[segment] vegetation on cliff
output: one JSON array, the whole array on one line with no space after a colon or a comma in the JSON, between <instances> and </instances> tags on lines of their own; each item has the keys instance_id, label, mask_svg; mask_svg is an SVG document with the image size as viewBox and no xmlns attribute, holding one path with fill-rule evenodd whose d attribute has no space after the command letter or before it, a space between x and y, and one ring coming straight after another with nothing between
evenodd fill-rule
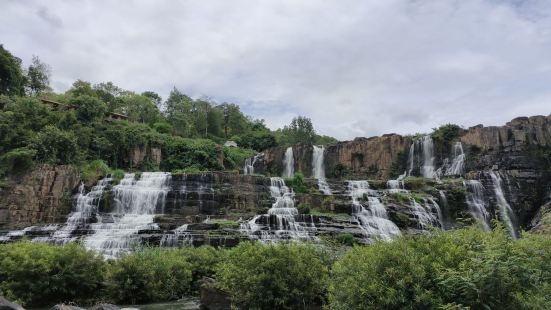
<instances>
[{"instance_id":1,"label":"vegetation on cliff","mask_svg":"<svg viewBox=\"0 0 551 310\"><path fill-rule=\"evenodd\" d=\"M332 138L317 135L310 119L303 117L295 118L289 126L275 132L267 128L263 120L253 119L243 113L238 105L230 103L217 103L207 98L192 99L174 87L165 101L155 92L147 91L140 93L122 89L110 82L94 84L78 79L66 93L53 93L49 86L50 68L36 56L27 70L22 68L21 61L0 45L0 176L24 170L36 163L85 165L89 161L100 160L110 167L131 170L218 170L239 168L245 159L264 149L280 144L299 143L324 143L336 141ZM153 148L162 150L161 162L151 153ZM234 140L240 148L221 146L228 140ZM135 160L135 150L141 150L143 159Z\"/></svg>"}]
</instances>

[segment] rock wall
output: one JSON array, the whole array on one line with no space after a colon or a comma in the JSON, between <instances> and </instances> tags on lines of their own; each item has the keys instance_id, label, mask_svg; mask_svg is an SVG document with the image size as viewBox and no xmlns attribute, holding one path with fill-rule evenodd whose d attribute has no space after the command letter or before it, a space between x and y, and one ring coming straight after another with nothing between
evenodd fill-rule
<instances>
[{"instance_id":1,"label":"rock wall","mask_svg":"<svg viewBox=\"0 0 551 310\"><path fill-rule=\"evenodd\" d=\"M77 170L72 166L53 166L45 165L29 172L11 179L7 187L0 191L0 230L15 229L29 226L38 223L50 223L63 221L70 210L71 206L70 201L74 189L78 187L79 181L79 175Z\"/></svg>"}]
</instances>

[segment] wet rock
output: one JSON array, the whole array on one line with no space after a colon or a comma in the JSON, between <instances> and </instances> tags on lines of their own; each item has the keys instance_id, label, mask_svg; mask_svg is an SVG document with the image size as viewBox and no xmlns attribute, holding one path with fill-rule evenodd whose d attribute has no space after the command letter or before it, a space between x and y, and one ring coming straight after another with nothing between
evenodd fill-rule
<instances>
[{"instance_id":1,"label":"wet rock","mask_svg":"<svg viewBox=\"0 0 551 310\"><path fill-rule=\"evenodd\" d=\"M200 309L205 310L231 310L231 299L228 293L216 288L214 279L210 278L204 278L201 285L200 292Z\"/></svg>"},{"instance_id":2,"label":"wet rock","mask_svg":"<svg viewBox=\"0 0 551 310\"><path fill-rule=\"evenodd\" d=\"M84 308L78 307L78 306L62 304L58 304L49 309L52 310L87 310Z\"/></svg>"},{"instance_id":3,"label":"wet rock","mask_svg":"<svg viewBox=\"0 0 551 310\"><path fill-rule=\"evenodd\" d=\"M0 297L0 310L23 310L25 309L21 306L17 304L11 302L1 296Z\"/></svg>"},{"instance_id":4,"label":"wet rock","mask_svg":"<svg viewBox=\"0 0 551 310\"><path fill-rule=\"evenodd\" d=\"M100 305L96 305L88 309L89 310L120 310L120 307L117 306L112 304L98 304Z\"/></svg>"}]
</instances>

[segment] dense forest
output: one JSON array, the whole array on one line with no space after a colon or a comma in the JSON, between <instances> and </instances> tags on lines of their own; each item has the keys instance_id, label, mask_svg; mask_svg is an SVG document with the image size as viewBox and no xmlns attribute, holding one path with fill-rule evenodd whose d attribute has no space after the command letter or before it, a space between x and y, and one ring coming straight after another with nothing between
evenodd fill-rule
<instances>
[{"instance_id":1,"label":"dense forest","mask_svg":"<svg viewBox=\"0 0 551 310\"><path fill-rule=\"evenodd\" d=\"M174 87L165 101L154 91L135 92L122 89L111 82L93 84L79 79L65 93L55 93L50 87L51 68L35 56L26 70L22 66L22 61L0 45L0 175L5 175L29 168L35 164L74 164L83 168L108 166L114 169L179 171L232 170L239 168L244 159L273 146L301 143L312 144L323 144L337 141L333 138L316 134L311 120L305 117L296 117L289 125L275 131L270 130L262 120L252 118L244 114L236 104L224 102L220 104L206 98L193 99ZM135 148L161 148L162 160L159 165L149 160L145 160L135 167L130 159ZM234 141L238 147L223 146L226 141Z\"/></svg>"}]
</instances>

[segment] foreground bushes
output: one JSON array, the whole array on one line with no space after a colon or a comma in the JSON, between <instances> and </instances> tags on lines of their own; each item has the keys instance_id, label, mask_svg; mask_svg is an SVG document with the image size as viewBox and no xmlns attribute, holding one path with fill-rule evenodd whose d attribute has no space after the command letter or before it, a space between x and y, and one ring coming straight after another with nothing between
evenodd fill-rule
<instances>
[{"instance_id":1,"label":"foreground bushes","mask_svg":"<svg viewBox=\"0 0 551 310\"><path fill-rule=\"evenodd\" d=\"M230 293L234 302L240 305L245 305L252 308L269 309L303 309L311 305L319 304L324 296L329 267L324 254L312 246L294 244L265 246L249 243L242 243L235 248L230 250L226 259L218 266L216 275L220 287Z\"/></svg>"},{"instance_id":2,"label":"foreground bushes","mask_svg":"<svg viewBox=\"0 0 551 310\"><path fill-rule=\"evenodd\" d=\"M101 257L75 244L70 244L62 247L24 242L0 246L0 294L7 298L30 305L54 304L60 301L70 301L85 302L90 299L97 297L101 288L105 271L105 263Z\"/></svg>"},{"instance_id":3,"label":"foreground bushes","mask_svg":"<svg viewBox=\"0 0 551 310\"><path fill-rule=\"evenodd\" d=\"M330 309L551 309L551 237L526 234L521 240L512 240L499 226L494 232L488 233L473 228L434 233L429 236L403 237L389 243L351 247L343 257L326 252L327 246L302 244L266 245L245 242L232 249L220 250L209 247L174 249L146 248L114 261L108 262L77 245L56 246L27 243L0 245L0 295L30 305L49 305L63 301L85 302L100 299L117 303L143 303L176 299L188 295L196 294L202 277L216 277L218 287L228 292L237 306L258 309L302 309L326 303Z\"/></svg>"},{"instance_id":4,"label":"foreground bushes","mask_svg":"<svg viewBox=\"0 0 551 310\"><path fill-rule=\"evenodd\" d=\"M551 241L548 237L528 235L523 239L516 241L510 239L505 232L500 229L488 234L472 228L448 232L439 232L434 235L414 238L401 238L391 243L380 243L367 247L355 247L334 265L329 291L330 309L530 309L551 309L549 285L551 281Z\"/></svg>"}]
</instances>

